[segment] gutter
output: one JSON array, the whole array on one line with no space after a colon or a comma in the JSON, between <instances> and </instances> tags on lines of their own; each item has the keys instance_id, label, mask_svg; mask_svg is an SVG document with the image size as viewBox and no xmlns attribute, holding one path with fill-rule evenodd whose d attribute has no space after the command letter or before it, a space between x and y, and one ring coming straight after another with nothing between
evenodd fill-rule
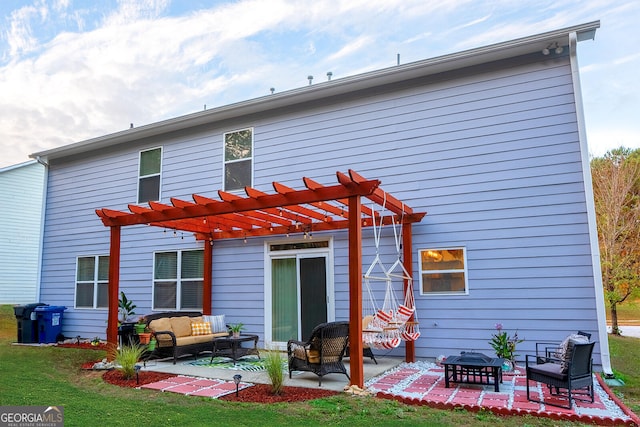
<instances>
[{"instance_id":1,"label":"gutter","mask_svg":"<svg viewBox=\"0 0 640 427\"><path fill-rule=\"evenodd\" d=\"M592 262L598 331L598 336L601 358L601 364L606 377L613 376L610 358L610 352L607 331L605 305L597 227L595 205L588 149L586 129L577 55L577 43L579 39L578 35L574 32L569 35L570 65L575 99L578 134L580 145L588 223Z\"/></svg>"}]
</instances>

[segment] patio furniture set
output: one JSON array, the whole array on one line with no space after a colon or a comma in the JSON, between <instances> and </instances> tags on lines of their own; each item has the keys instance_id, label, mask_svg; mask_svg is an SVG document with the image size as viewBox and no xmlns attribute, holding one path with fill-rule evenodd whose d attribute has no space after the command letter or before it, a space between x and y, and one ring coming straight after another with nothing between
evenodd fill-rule
<instances>
[{"instance_id":1,"label":"patio furniture set","mask_svg":"<svg viewBox=\"0 0 640 427\"><path fill-rule=\"evenodd\" d=\"M259 337L255 335L242 334L234 337L223 322L215 328L211 326L217 322L207 322L201 312L165 312L163 313L155 313L145 316L146 325L155 335L157 342L156 348L145 356L146 360L153 359L172 358L175 365L178 358L185 355L193 355L196 359L200 353L210 352L212 360L217 355L231 358L235 362L241 357L251 354L259 356L257 345ZM243 343L253 343L252 347L243 347Z\"/></svg>"},{"instance_id":2,"label":"patio furniture set","mask_svg":"<svg viewBox=\"0 0 640 427\"><path fill-rule=\"evenodd\" d=\"M536 343L536 355L526 355L525 363L527 399L531 401L571 409L574 398L594 402L593 388L592 355L595 343L590 341L590 334L581 331L566 338L563 343L547 342ZM173 358L174 365L178 357L188 354L196 356L203 352L210 352L212 361L215 356L230 357L234 362L246 355L260 355L257 345L259 339L258 335L242 334L234 337L227 329L214 331L209 328L202 329L203 317L200 312L169 312L146 315L147 326L155 333L158 345L146 358ZM328 322L317 325L312 331L308 341L288 340L287 347L289 378L293 371L308 371L317 375L321 386L323 376L332 373L341 373L350 378L342 359L348 356L349 322ZM445 387L449 388L451 383L493 385L495 393L499 391L502 380L504 359L490 357L478 352L463 352L459 355L452 355L443 360ZM547 386L551 396L566 398L566 404L542 401L534 397L530 384L531 380ZM369 348L366 355L373 356ZM250 344L246 348L243 343Z\"/></svg>"}]
</instances>

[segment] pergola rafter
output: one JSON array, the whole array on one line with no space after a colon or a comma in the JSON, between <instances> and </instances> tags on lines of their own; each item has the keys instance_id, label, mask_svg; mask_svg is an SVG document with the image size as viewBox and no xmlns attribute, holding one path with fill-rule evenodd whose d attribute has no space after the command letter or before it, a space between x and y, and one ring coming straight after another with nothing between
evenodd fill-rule
<instances>
[{"instance_id":1,"label":"pergola rafter","mask_svg":"<svg viewBox=\"0 0 640 427\"><path fill-rule=\"evenodd\" d=\"M196 239L211 242L204 245L204 256L205 274L203 286L203 313L211 314L211 297L212 245L215 240L314 232L346 229L349 233L349 273L351 362L352 384L363 387L362 342L362 301L361 228L377 225L405 224L404 243L404 261L407 271L411 271L411 224L422 220L426 213L414 213L412 209L394 197L379 188L380 181L366 179L350 169L348 174L337 172L338 185L325 186L309 178L302 178L306 189L296 190L278 182L273 183L275 193L270 194L250 187L245 188L246 197L219 190L219 200L196 194L192 195L193 202L171 197L171 205L149 201L148 206L128 205L129 213L106 208L95 210L104 225L111 228L111 241L109 275L109 315L106 339L111 343L117 342L117 319L120 258L120 230L123 226L146 225L193 233ZM362 196L393 214L382 215L374 209L361 205ZM406 349L407 362L415 359L413 343L408 341Z\"/></svg>"}]
</instances>

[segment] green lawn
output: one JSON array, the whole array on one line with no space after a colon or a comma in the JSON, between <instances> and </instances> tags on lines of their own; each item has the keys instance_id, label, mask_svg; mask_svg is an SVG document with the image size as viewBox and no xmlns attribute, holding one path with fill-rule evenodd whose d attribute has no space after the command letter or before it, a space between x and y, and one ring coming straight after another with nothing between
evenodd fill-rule
<instances>
[{"instance_id":1,"label":"green lawn","mask_svg":"<svg viewBox=\"0 0 640 427\"><path fill-rule=\"evenodd\" d=\"M640 299L635 299L624 303L617 306L618 321L620 325L635 325L640 326ZM608 306L606 308L606 316L608 321L610 322L610 310Z\"/></svg>"},{"instance_id":2,"label":"green lawn","mask_svg":"<svg viewBox=\"0 0 640 427\"><path fill-rule=\"evenodd\" d=\"M337 426L341 425L356 426L422 425L433 426L567 426L576 424L529 416L523 417L500 417L486 412L472 413L462 410L438 410L423 406L411 406L383 399L358 397L343 395L303 403L266 405L238 403L145 390L126 389L103 383L99 372L87 372L80 369L82 362L100 359L105 354L99 351L44 347L11 346L17 332L12 306L0 306L0 405L63 405L66 426L106 425L111 426L177 425L182 426L216 425L237 426ZM626 376L627 386L619 390L632 403L639 404L639 373L636 361L640 355L640 340L615 337L611 342L615 345L614 364Z\"/></svg>"}]
</instances>

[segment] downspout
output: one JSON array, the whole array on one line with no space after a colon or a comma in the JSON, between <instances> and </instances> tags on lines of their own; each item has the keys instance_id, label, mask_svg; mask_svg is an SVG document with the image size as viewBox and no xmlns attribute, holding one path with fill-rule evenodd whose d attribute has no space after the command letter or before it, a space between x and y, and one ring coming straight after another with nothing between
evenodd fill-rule
<instances>
[{"instance_id":1,"label":"downspout","mask_svg":"<svg viewBox=\"0 0 640 427\"><path fill-rule=\"evenodd\" d=\"M613 375L610 359L610 354L607 331L605 306L597 228L594 198L586 133L584 114L577 56L577 34L573 31L569 36L570 63L574 92L578 130L580 144L585 192L591 251L592 255L592 262L598 331L598 336L603 372L608 376Z\"/></svg>"},{"instance_id":2,"label":"downspout","mask_svg":"<svg viewBox=\"0 0 640 427\"><path fill-rule=\"evenodd\" d=\"M38 264L36 282L36 298L35 302L40 302L43 262L43 255L44 235L46 214L46 210L48 190L48 184L49 164L38 155L35 160L44 167L43 180L43 187L41 197L41 203L40 226L38 241Z\"/></svg>"}]
</instances>

